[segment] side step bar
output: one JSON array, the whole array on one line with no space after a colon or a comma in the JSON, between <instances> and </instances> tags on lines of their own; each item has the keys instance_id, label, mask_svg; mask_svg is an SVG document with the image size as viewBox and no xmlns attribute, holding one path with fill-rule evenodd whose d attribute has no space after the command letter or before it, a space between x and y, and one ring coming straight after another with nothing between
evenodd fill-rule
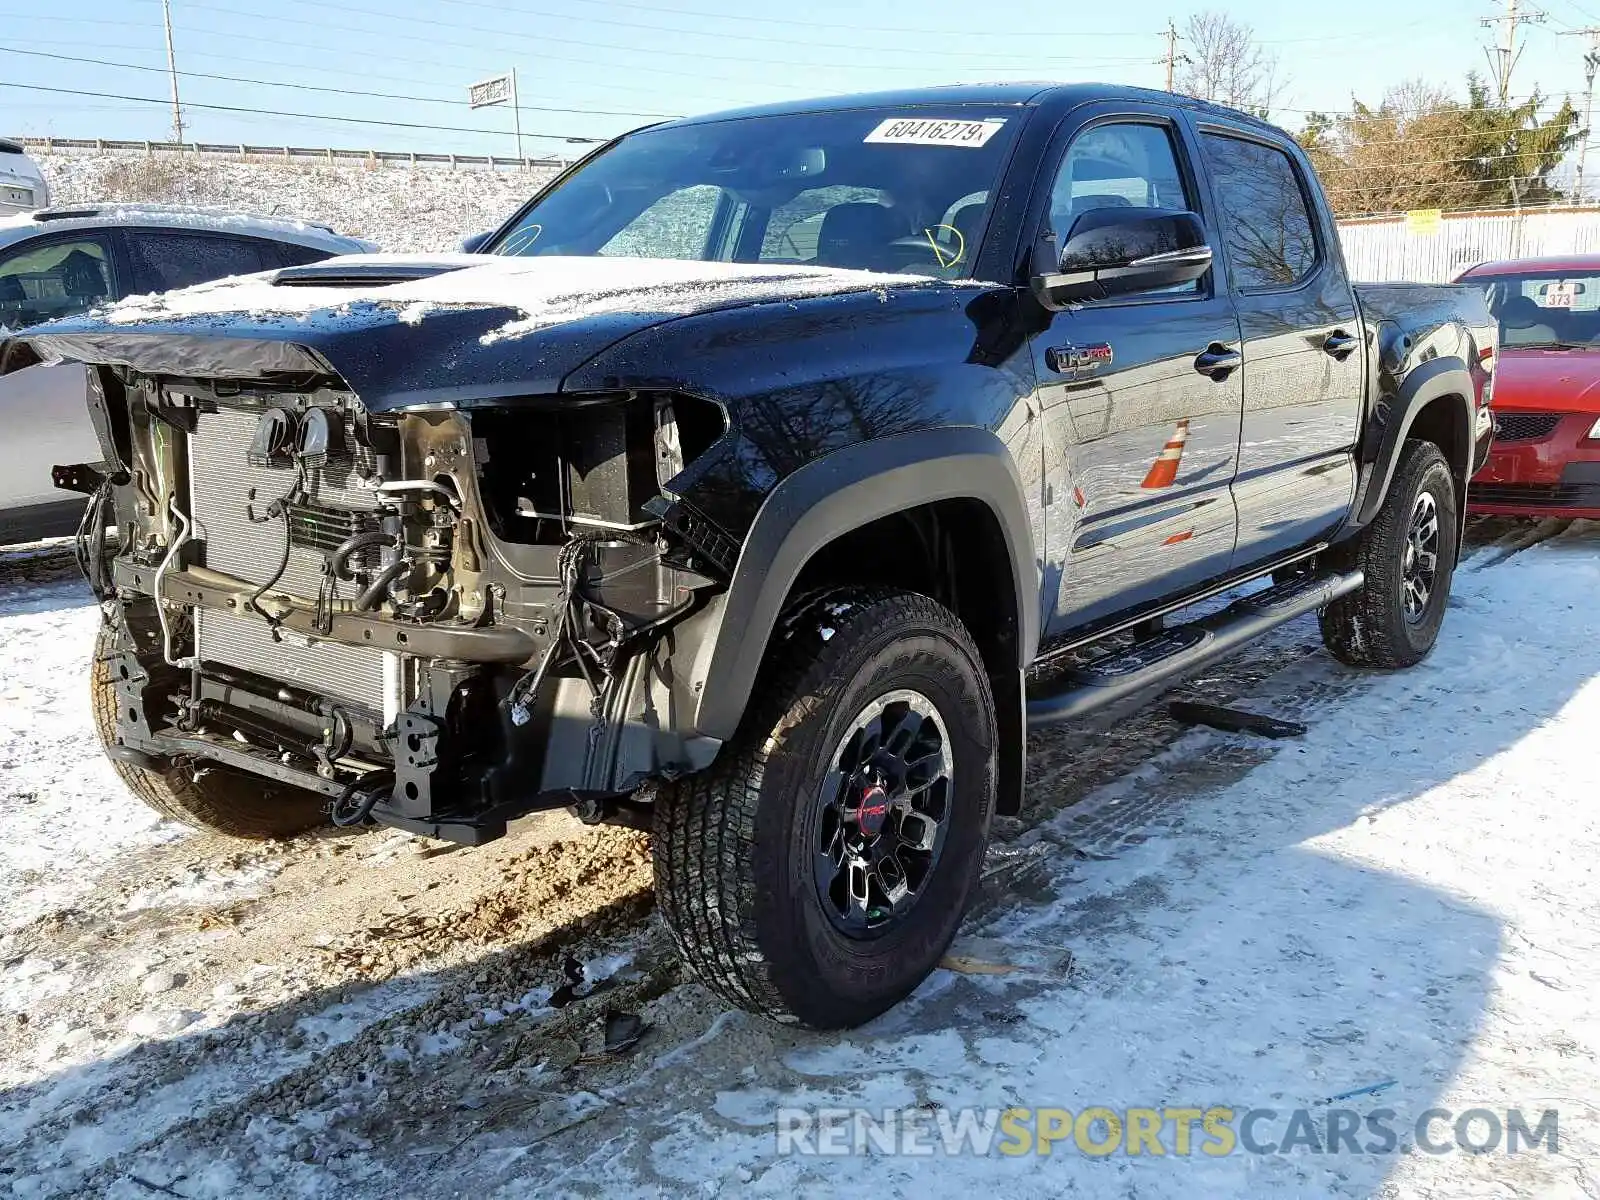
<instances>
[{"instance_id":1,"label":"side step bar","mask_svg":"<svg viewBox=\"0 0 1600 1200\"><path fill-rule=\"evenodd\" d=\"M1279 625L1316 610L1364 586L1364 576L1359 570L1350 573L1306 577L1244 597L1218 612L1155 635L1121 651L1067 672L1067 690L1027 702L1028 728L1038 728L1077 718L1152 686L1171 681L1237 649Z\"/></svg>"}]
</instances>

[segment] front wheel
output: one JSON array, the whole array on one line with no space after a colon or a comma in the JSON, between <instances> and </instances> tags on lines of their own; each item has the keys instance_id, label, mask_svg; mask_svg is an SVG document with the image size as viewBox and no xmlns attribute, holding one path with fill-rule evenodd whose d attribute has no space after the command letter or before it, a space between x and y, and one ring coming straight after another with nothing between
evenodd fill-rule
<instances>
[{"instance_id":1,"label":"front wheel","mask_svg":"<svg viewBox=\"0 0 1600 1200\"><path fill-rule=\"evenodd\" d=\"M131 793L163 818L242 839L284 838L325 823L324 801L318 794L265 779L241 774L220 766L202 770L176 763L161 772L112 760L112 767ZM103 624L97 636L90 682L92 712L101 743L108 748L116 744L118 709L116 679L111 666L119 647L118 633L112 626Z\"/></svg>"},{"instance_id":2,"label":"front wheel","mask_svg":"<svg viewBox=\"0 0 1600 1200\"><path fill-rule=\"evenodd\" d=\"M1434 443L1414 439L1407 442L1380 512L1345 553L1367 578L1363 588L1330 604L1320 618L1325 645L1336 658L1350 665L1398 668L1415 665L1432 650L1443 622L1455 566L1460 530L1454 481L1444 456Z\"/></svg>"},{"instance_id":3,"label":"front wheel","mask_svg":"<svg viewBox=\"0 0 1600 1200\"><path fill-rule=\"evenodd\" d=\"M907 996L937 966L959 925L981 871L996 797L996 730L991 693L978 650L955 615L927 597L904 592L825 595L782 625L789 633L770 651L743 727L710 770L663 787L657 797L654 858L659 906L681 954L702 982L734 1005L778 1019L824 1029L859 1025Z\"/></svg>"}]
</instances>

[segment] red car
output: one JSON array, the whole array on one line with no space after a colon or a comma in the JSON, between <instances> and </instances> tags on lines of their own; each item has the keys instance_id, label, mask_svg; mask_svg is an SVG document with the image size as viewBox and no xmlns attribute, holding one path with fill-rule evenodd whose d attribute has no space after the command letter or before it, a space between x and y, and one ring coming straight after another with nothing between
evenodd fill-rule
<instances>
[{"instance_id":1,"label":"red car","mask_svg":"<svg viewBox=\"0 0 1600 1200\"><path fill-rule=\"evenodd\" d=\"M1488 463L1472 481L1468 501L1469 512L1511 516L1600 518L1600 254L1526 259L1482 264L1464 273L1457 282L1481 286L1501 330L1493 393L1494 443Z\"/></svg>"}]
</instances>

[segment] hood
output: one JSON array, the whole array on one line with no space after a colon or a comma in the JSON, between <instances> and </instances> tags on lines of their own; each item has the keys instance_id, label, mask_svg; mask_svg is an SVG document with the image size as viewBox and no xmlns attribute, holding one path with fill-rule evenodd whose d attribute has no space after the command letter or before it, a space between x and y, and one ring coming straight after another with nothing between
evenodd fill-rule
<instances>
[{"instance_id":1,"label":"hood","mask_svg":"<svg viewBox=\"0 0 1600 1200\"><path fill-rule=\"evenodd\" d=\"M1498 410L1583 413L1600 415L1600 350L1537 350L1500 346L1494 377L1493 407Z\"/></svg>"},{"instance_id":2,"label":"hood","mask_svg":"<svg viewBox=\"0 0 1600 1200\"><path fill-rule=\"evenodd\" d=\"M131 367L152 373L232 378L322 370L337 373L373 412L424 403L471 404L478 400L556 391L565 376L606 347L645 328L691 314L764 303L796 302L852 293L941 286L931 278L814 267L622 258L454 255L350 255L303 267L219 281L164 295L141 297L32 329L27 337L43 356Z\"/></svg>"}]
</instances>

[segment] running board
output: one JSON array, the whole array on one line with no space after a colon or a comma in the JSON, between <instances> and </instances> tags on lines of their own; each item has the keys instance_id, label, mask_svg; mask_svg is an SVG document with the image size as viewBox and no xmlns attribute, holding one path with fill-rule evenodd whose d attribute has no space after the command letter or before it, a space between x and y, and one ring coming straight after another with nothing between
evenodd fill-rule
<instances>
[{"instance_id":1,"label":"running board","mask_svg":"<svg viewBox=\"0 0 1600 1200\"><path fill-rule=\"evenodd\" d=\"M1067 689L1027 703L1027 722L1031 729L1075 719L1157 684L1165 683L1236 650L1279 625L1316 610L1362 587L1364 574L1358 572L1304 577L1239 599L1220 611L1145 639L1123 650L1067 672Z\"/></svg>"}]
</instances>

